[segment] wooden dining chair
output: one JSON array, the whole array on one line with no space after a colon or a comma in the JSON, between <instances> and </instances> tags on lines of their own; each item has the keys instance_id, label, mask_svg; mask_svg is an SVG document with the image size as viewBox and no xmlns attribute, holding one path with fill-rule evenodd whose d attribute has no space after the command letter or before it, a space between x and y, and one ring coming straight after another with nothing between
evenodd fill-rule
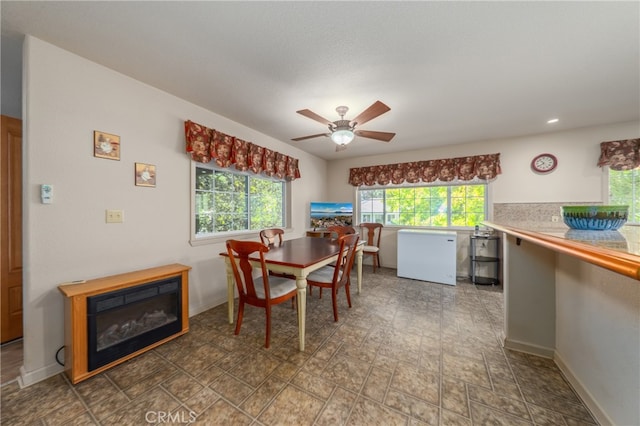
<instances>
[{"instance_id":1,"label":"wooden dining chair","mask_svg":"<svg viewBox=\"0 0 640 426\"><path fill-rule=\"evenodd\" d=\"M381 223L361 223L359 226L363 229L366 239L365 245L363 248L363 255L370 255L373 259L373 272L375 273L377 267L381 267L380 259L379 255L381 234L383 226Z\"/></svg>"},{"instance_id":2,"label":"wooden dining chair","mask_svg":"<svg viewBox=\"0 0 640 426\"><path fill-rule=\"evenodd\" d=\"M266 330L265 347L270 348L271 322L271 307L292 299L297 295L296 280L283 277L272 276L268 274L264 258L264 253L269 251L269 248L260 242L254 241L227 240L226 245L239 296L239 303L235 335L239 334L242 322L245 304L263 308L266 312ZM253 267L249 261L249 256L256 252L259 252L261 268L261 276L254 278L253 273Z\"/></svg>"},{"instance_id":3,"label":"wooden dining chair","mask_svg":"<svg viewBox=\"0 0 640 426\"><path fill-rule=\"evenodd\" d=\"M279 228L268 228L260 231L259 235L261 240L264 245L268 247L281 245L283 241L284 230ZM295 276L289 274L276 272L269 270L269 275L281 277L284 277L295 280Z\"/></svg>"},{"instance_id":4,"label":"wooden dining chair","mask_svg":"<svg viewBox=\"0 0 640 426\"><path fill-rule=\"evenodd\" d=\"M346 225L334 225L326 228L329 233L329 238L337 239L344 235L354 234L358 233L354 227ZM336 262L332 262L329 266L336 267ZM322 287L320 290L320 299L322 296ZM312 294L312 291L309 292Z\"/></svg>"},{"instance_id":5,"label":"wooden dining chair","mask_svg":"<svg viewBox=\"0 0 640 426\"><path fill-rule=\"evenodd\" d=\"M326 229L330 234L331 238L332 236L333 238L335 233L335 238L338 238L344 235L353 234L357 233L356 229L354 227L346 225L333 225L335 226L330 226Z\"/></svg>"},{"instance_id":6,"label":"wooden dining chair","mask_svg":"<svg viewBox=\"0 0 640 426\"><path fill-rule=\"evenodd\" d=\"M284 230L279 228L267 228L269 229L264 229L260 231L260 237L263 244L267 246L276 245L282 244L283 238Z\"/></svg>"},{"instance_id":7,"label":"wooden dining chair","mask_svg":"<svg viewBox=\"0 0 640 426\"><path fill-rule=\"evenodd\" d=\"M355 257L356 249L359 239L359 233L342 235L338 240L340 245L337 265L333 267L329 265L323 267L310 273L307 277L307 285L311 287L320 287L320 292L324 288L331 289L334 320L338 322L337 295L338 288L344 287L349 308L351 308L350 289L350 275L353 265Z\"/></svg>"}]
</instances>

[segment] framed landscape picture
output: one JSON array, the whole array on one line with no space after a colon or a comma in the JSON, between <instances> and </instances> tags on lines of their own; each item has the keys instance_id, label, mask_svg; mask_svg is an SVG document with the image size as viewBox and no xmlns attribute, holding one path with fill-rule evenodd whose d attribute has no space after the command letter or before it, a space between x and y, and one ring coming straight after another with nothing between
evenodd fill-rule
<instances>
[{"instance_id":1,"label":"framed landscape picture","mask_svg":"<svg viewBox=\"0 0 640 426\"><path fill-rule=\"evenodd\" d=\"M120 160L120 136L98 131L94 131L94 139L93 143L94 147L94 157L116 160Z\"/></svg>"},{"instance_id":2,"label":"framed landscape picture","mask_svg":"<svg viewBox=\"0 0 640 426\"><path fill-rule=\"evenodd\" d=\"M135 163L135 185L137 186L156 187L156 166L154 165L143 163Z\"/></svg>"}]
</instances>

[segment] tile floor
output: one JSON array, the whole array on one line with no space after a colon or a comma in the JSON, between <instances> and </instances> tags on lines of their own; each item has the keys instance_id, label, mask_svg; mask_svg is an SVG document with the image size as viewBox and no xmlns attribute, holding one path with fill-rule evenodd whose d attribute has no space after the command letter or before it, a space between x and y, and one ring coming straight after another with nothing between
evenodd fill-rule
<instances>
[{"instance_id":1,"label":"tile floor","mask_svg":"<svg viewBox=\"0 0 640 426\"><path fill-rule=\"evenodd\" d=\"M73 387L63 373L21 390L15 381L1 387L1 423L9 425L141 425L145 424L304 425L588 425L598 424L551 360L503 350L497 336L502 327L502 294L499 287L477 287L462 281L456 287L397 278L394 269L384 269L373 275L366 267L361 295L352 294L353 308L348 310L343 292L339 299L340 322L333 323L330 297L317 298L317 291L308 300L306 352L299 352L295 312L288 303L275 308L271 348L264 349L264 310L247 307L241 333L236 337L226 319L226 304L190 318L190 333Z\"/></svg>"}]
</instances>

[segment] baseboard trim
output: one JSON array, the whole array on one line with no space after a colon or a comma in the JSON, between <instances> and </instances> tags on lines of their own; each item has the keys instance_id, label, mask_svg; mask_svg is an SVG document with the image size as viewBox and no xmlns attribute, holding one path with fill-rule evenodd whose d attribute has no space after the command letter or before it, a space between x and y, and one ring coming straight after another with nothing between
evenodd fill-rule
<instances>
[{"instance_id":1,"label":"baseboard trim","mask_svg":"<svg viewBox=\"0 0 640 426\"><path fill-rule=\"evenodd\" d=\"M546 358L553 359L554 357L554 349L531 344L513 340L505 338L503 342L503 346L508 349L514 350L520 352L528 353Z\"/></svg>"},{"instance_id":2,"label":"baseboard trim","mask_svg":"<svg viewBox=\"0 0 640 426\"><path fill-rule=\"evenodd\" d=\"M23 388L34 384L54 376L64 371L64 367L57 364L50 364L42 368L32 371L27 372L23 366L20 367L20 376L18 377L18 381L20 388Z\"/></svg>"},{"instance_id":3,"label":"baseboard trim","mask_svg":"<svg viewBox=\"0 0 640 426\"><path fill-rule=\"evenodd\" d=\"M219 298L212 301L212 302L195 307L190 306L189 311L189 318L199 314L223 304L227 304L227 297L222 297L224 298Z\"/></svg>"},{"instance_id":4,"label":"baseboard trim","mask_svg":"<svg viewBox=\"0 0 640 426\"><path fill-rule=\"evenodd\" d=\"M54 376L64 371L64 367L56 363L54 363L33 371L26 371L23 365L20 368L20 373L17 379L20 388L24 388ZM206 311L227 302L226 296L213 301L214 302L208 304L199 306L195 308L190 307L189 317L193 316Z\"/></svg>"},{"instance_id":5,"label":"baseboard trim","mask_svg":"<svg viewBox=\"0 0 640 426\"><path fill-rule=\"evenodd\" d=\"M572 371L557 352L555 352L553 359L573 388L578 394L591 413L600 425L612 425L614 424L596 400L578 378L574 375Z\"/></svg>"}]
</instances>

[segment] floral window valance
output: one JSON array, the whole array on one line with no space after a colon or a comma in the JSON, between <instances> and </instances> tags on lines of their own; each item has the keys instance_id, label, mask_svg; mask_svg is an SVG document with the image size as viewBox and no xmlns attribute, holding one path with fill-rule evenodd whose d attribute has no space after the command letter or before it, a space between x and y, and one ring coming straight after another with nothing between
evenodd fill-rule
<instances>
[{"instance_id":1,"label":"floral window valance","mask_svg":"<svg viewBox=\"0 0 640 426\"><path fill-rule=\"evenodd\" d=\"M249 171L256 174L262 174L279 179L291 181L301 177L298 165L299 160L257 145L251 142L240 139L190 121L185 121L186 150L191 156L192 160L203 163L207 163L214 160L219 167L226 168L234 167L240 171Z\"/></svg>"},{"instance_id":2,"label":"floral window valance","mask_svg":"<svg viewBox=\"0 0 640 426\"><path fill-rule=\"evenodd\" d=\"M499 153L493 154L413 162L355 168L350 169L349 183L354 186L368 185L366 186L380 185L424 182L429 183L437 181L445 182L458 181L471 181L475 179L491 180L501 173Z\"/></svg>"},{"instance_id":3,"label":"floral window valance","mask_svg":"<svg viewBox=\"0 0 640 426\"><path fill-rule=\"evenodd\" d=\"M597 164L599 167L608 166L613 170L619 171L630 170L640 167L640 139L629 139L627 140L623 140L604 142L601 143L601 154Z\"/></svg>"}]
</instances>

